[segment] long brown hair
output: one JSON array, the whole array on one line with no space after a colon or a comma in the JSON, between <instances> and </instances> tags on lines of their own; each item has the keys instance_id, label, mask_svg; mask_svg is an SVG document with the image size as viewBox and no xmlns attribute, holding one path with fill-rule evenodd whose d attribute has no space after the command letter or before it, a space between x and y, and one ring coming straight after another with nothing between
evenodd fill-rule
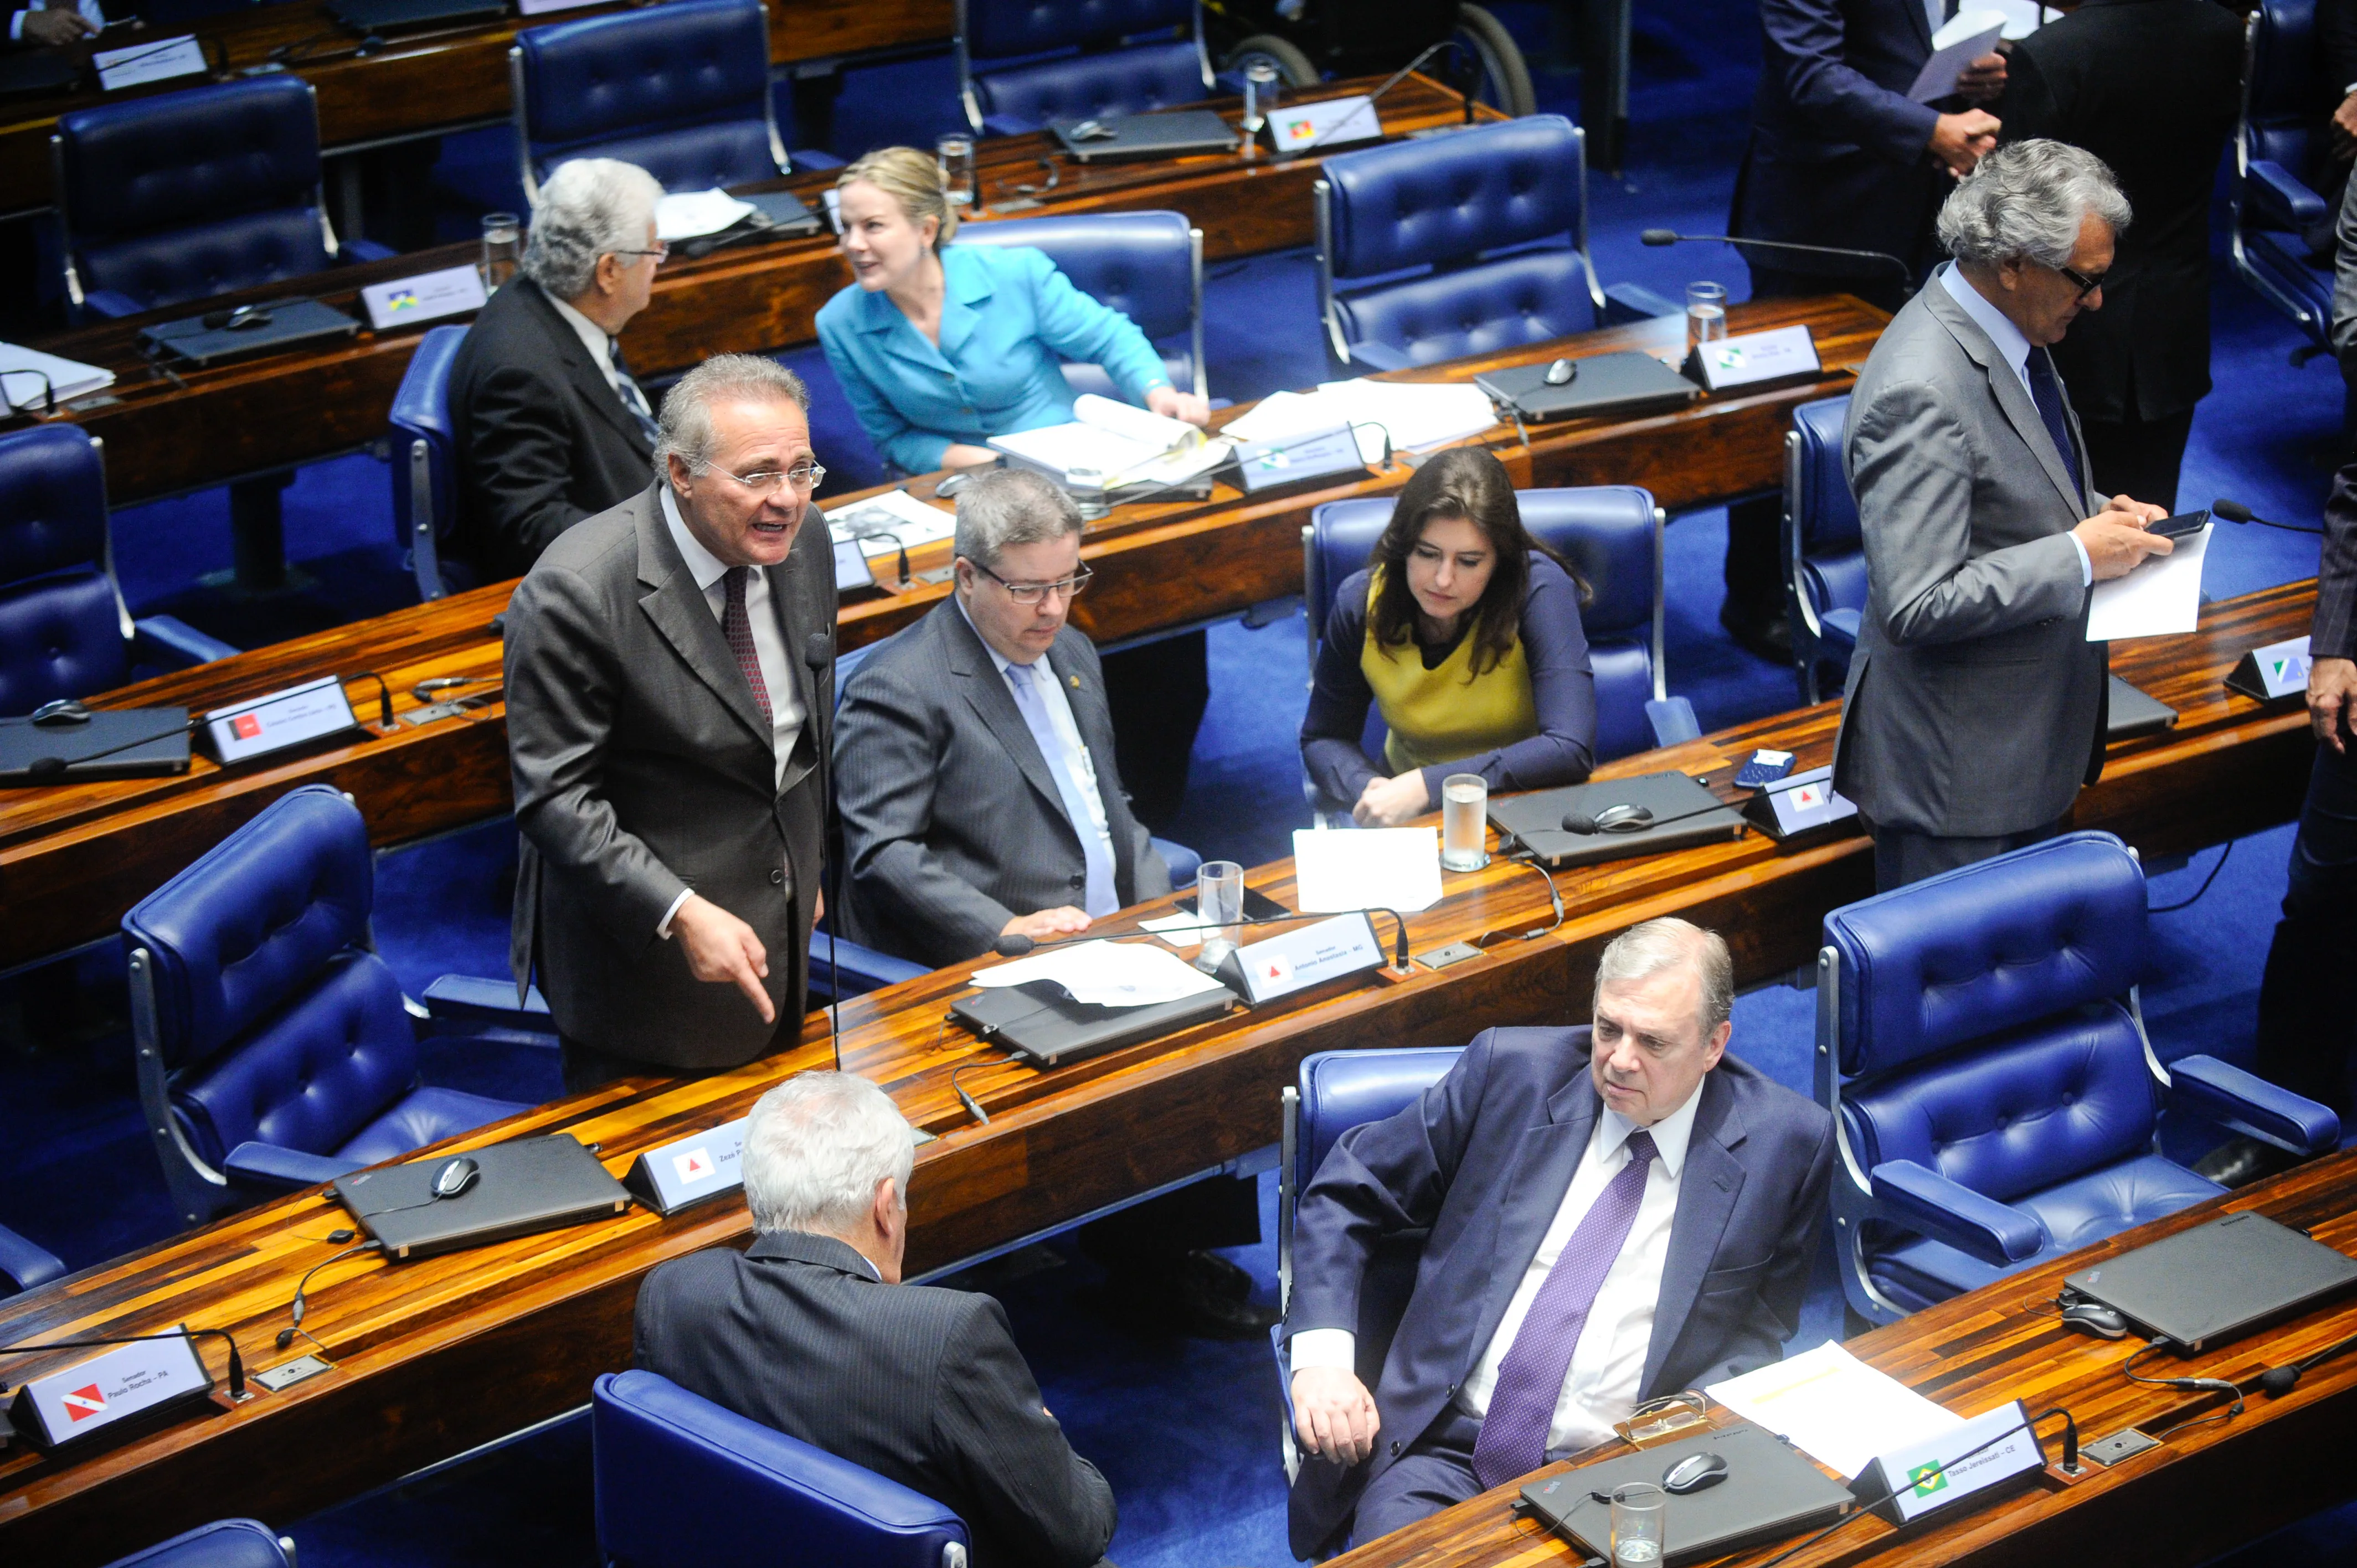
<instances>
[{"instance_id":1,"label":"long brown hair","mask_svg":"<svg viewBox=\"0 0 2357 1568\"><path fill-rule=\"evenodd\" d=\"M1435 455L1415 472L1400 494L1388 526L1375 546L1369 564L1380 573L1380 585L1372 607L1370 629L1380 648L1412 642L1418 609L1407 580L1406 563L1428 521L1462 517L1476 525L1496 557L1487 586L1472 610L1470 672L1479 676L1503 661L1518 639L1520 609L1529 590L1531 552L1555 556L1533 539L1523 525L1511 478L1498 458L1479 447L1455 447ZM1571 574L1583 603L1587 586Z\"/></svg>"}]
</instances>

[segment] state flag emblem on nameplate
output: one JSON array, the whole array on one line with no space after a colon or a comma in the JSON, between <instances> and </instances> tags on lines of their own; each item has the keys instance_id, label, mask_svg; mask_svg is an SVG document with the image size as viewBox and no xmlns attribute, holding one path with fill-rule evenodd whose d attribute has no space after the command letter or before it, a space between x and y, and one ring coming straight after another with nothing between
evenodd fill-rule
<instances>
[{"instance_id":1,"label":"state flag emblem on nameplate","mask_svg":"<svg viewBox=\"0 0 2357 1568\"><path fill-rule=\"evenodd\" d=\"M61 1396L61 1402L69 1412L70 1422L77 1423L105 1412L107 1405L97 1385L93 1384L81 1390L69 1392Z\"/></svg>"},{"instance_id":2,"label":"state flag emblem on nameplate","mask_svg":"<svg viewBox=\"0 0 2357 1568\"><path fill-rule=\"evenodd\" d=\"M684 1183L701 1180L713 1176L715 1167L708 1151L702 1147L675 1156L673 1163L679 1180Z\"/></svg>"},{"instance_id":3,"label":"state flag emblem on nameplate","mask_svg":"<svg viewBox=\"0 0 2357 1568\"><path fill-rule=\"evenodd\" d=\"M1791 791L1791 803L1795 810L1808 810L1823 808L1828 804L1828 793L1822 784L1812 783L1801 786Z\"/></svg>"},{"instance_id":4,"label":"state flag emblem on nameplate","mask_svg":"<svg viewBox=\"0 0 2357 1568\"><path fill-rule=\"evenodd\" d=\"M420 302L414 290L401 290L389 295L385 307L388 314L416 307Z\"/></svg>"},{"instance_id":5,"label":"state flag emblem on nameplate","mask_svg":"<svg viewBox=\"0 0 2357 1568\"><path fill-rule=\"evenodd\" d=\"M1292 979L1295 971L1292 961L1281 954L1272 954L1262 960L1258 967L1258 978L1265 984L1282 983Z\"/></svg>"}]
</instances>

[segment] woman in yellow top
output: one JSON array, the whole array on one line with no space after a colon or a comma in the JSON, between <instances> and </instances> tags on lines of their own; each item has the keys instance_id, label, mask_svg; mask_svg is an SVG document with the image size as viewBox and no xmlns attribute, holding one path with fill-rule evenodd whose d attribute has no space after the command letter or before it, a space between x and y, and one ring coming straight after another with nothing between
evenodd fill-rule
<instances>
[{"instance_id":1,"label":"woman in yellow top","mask_svg":"<svg viewBox=\"0 0 2357 1568\"><path fill-rule=\"evenodd\" d=\"M1305 767L1318 788L1366 826L1394 826L1437 807L1443 778L1460 771L1481 775L1492 793L1576 784L1592 770L1597 724L1593 676L1579 611L1585 586L1525 532L1510 477L1494 456L1475 448L1454 448L1432 456L1406 484L1368 565L1340 585L1329 614L1300 738ZM1388 729L1380 761L1364 754L1360 744L1371 702Z\"/></svg>"}]
</instances>

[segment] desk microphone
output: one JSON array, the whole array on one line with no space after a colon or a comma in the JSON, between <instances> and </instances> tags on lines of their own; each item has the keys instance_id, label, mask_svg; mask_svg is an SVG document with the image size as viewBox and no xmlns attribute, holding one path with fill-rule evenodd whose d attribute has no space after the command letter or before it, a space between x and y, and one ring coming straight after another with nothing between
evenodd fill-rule
<instances>
[{"instance_id":1,"label":"desk microphone","mask_svg":"<svg viewBox=\"0 0 2357 1568\"><path fill-rule=\"evenodd\" d=\"M1404 972L1409 969L1408 939L1403 916L1387 907L1367 907L1359 908L1329 911L1295 913L1254 918L1240 918L1232 924L1245 927L1326 919L1354 913L1365 915L1384 914L1395 922L1393 969ZM1041 941L1014 932L998 937L991 950L1001 957L1018 958L1041 949L1110 939L1088 934ZM1178 936L1189 931L1209 931L1225 929L1222 924L1214 922L1165 932L1148 932L1145 935Z\"/></svg>"},{"instance_id":2,"label":"desk microphone","mask_svg":"<svg viewBox=\"0 0 2357 1568\"><path fill-rule=\"evenodd\" d=\"M1474 91L1480 84L1480 62L1453 36L1429 46L1367 95L1368 110L1409 75L1443 49L1453 50L1467 70L1469 84L1459 88L1464 125L1474 124ZM1330 133L1359 118L1355 113L1328 127L1293 152L1292 156L1317 150Z\"/></svg>"},{"instance_id":3,"label":"desk microphone","mask_svg":"<svg viewBox=\"0 0 2357 1568\"><path fill-rule=\"evenodd\" d=\"M2281 523L2256 516L2247 506L2225 498L2219 498L2213 500L2211 510L2213 514L2238 524L2254 523L2287 532L2319 534L2324 531L2320 528Z\"/></svg>"},{"instance_id":4,"label":"desk microphone","mask_svg":"<svg viewBox=\"0 0 2357 1568\"><path fill-rule=\"evenodd\" d=\"M1672 229L1653 228L1642 231L1640 237L1642 244L1657 248L1682 242L1721 242L1735 246L1885 263L1895 271L1906 285L1912 287L1915 274L1900 257L1882 252L1761 240L1728 235L1684 235Z\"/></svg>"},{"instance_id":5,"label":"desk microphone","mask_svg":"<svg viewBox=\"0 0 2357 1568\"><path fill-rule=\"evenodd\" d=\"M814 713L810 716L818 756L822 805L823 886L831 872L834 899L831 905L834 919L828 929L831 1000L830 1004L831 1038L835 1071L843 1070L840 1051L840 1000L842 982L836 956L835 925L842 919L840 853L825 854L826 827L832 814L830 727ZM820 677L832 661L832 637L827 632L813 632L806 637L803 658L813 675L812 693L814 704L819 693ZM905 583L905 550L903 555Z\"/></svg>"},{"instance_id":6,"label":"desk microphone","mask_svg":"<svg viewBox=\"0 0 2357 1568\"><path fill-rule=\"evenodd\" d=\"M186 734L199 727L204 722L205 714L193 714L182 724L70 759L55 756L42 756L31 759L25 770L33 783L48 783L59 780L70 768Z\"/></svg>"}]
</instances>

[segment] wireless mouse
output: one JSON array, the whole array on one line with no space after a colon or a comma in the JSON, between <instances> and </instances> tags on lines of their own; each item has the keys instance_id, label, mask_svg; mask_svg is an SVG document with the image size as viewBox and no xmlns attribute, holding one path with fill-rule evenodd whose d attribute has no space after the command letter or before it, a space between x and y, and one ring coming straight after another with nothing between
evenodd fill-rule
<instances>
[{"instance_id":1,"label":"wireless mouse","mask_svg":"<svg viewBox=\"0 0 2357 1568\"><path fill-rule=\"evenodd\" d=\"M1687 1495L1714 1486L1727 1478L1728 1467L1724 1457L1714 1452L1693 1454L1674 1466L1664 1475L1662 1484L1664 1490L1675 1495Z\"/></svg>"},{"instance_id":2,"label":"wireless mouse","mask_svg":"<svg viewBox=\"0 0 2357 1568\"><path fill-rule=\"evenodd\" d=\"M92 717L91 712L79 701L61 697L44 703L36 708L30 716L32 724L43 727L59 727L88 723Z\"/></svg>"},{"instance_id":3,"label":"wireless mouse","mask_svg":"<svg viewBox=\"0 0 2357 1568\"><path fill-rule=\"evenodd\" d=\"M471 1157L461 1155L448 1160L436 1172L432 1183L433 1197L437 1199L455 1198L468 1190L479 1176L479 1165Z\"/></svg>"},{"instance_id":4,"label":"wireless mouse","mask_svg":"<svg viewBox=\"0 0 2357 1568\"><path fill-rule=\"evenodd\" d=\"M2099 1302L2082 1299L2070 1302L2061 1308L2061 1317L2065 1326L2079 1332L2096 1337L2115 1339L2125 1337L2128 1326L2126 1318L2116 1309Z\"/></svg>"},{"instance_id":5,"label":"wireless mouse","mask_svg":"<svg viewBox=\"0 0 2357 1568\"><path fill-rule=\"evenodd\" d=\"M1551 386L1561 386L1570 383L1577 376L1577 365L1570 359L1557 359L1549 365L1544 376L1544 383Z\"/></svg>"}]
</instances>

